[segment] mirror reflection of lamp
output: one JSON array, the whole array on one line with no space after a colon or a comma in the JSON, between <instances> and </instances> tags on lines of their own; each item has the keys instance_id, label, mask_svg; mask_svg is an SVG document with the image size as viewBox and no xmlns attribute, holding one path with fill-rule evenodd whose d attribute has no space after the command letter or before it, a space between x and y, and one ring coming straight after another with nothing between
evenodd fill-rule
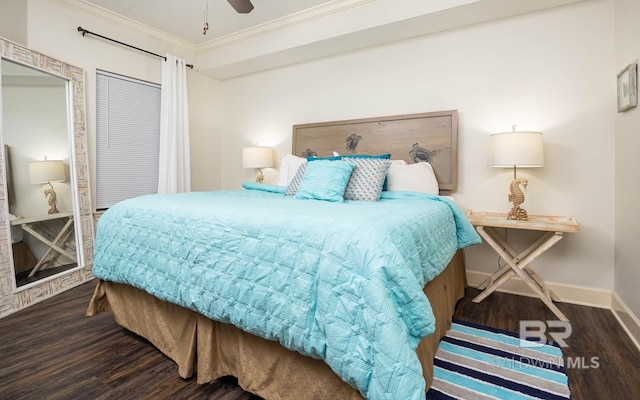
<instances>
[{"instance_id":1,"label":"mirror reflection of lamp","mask_svg":"<svg viewBox=\"0 0 640 400\"><path fill-rule=\"evenodd\" d=\"M66 180L65 170L63 161L59 160L48 160L45 155L45 161L29 162L29 178L31 184L47 184L51 187L44 190L45 197L48 197L48 203L50 207L48 211L49 214L58 213L57 204L57 195L51 182L62 182Z\"/></svg>"}]
</instances>

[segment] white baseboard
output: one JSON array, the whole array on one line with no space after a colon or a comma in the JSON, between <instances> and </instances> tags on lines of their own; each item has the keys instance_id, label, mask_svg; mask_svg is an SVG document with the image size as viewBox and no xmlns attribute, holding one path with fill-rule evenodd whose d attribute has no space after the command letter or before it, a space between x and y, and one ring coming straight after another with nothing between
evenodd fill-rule
<instances>
[{"instance_id":1,"label":"white baseboard","mask_svg":"<svg viewBox=\"0 0 640 400\"><path fill-rule=\"evenodd\" d=\"M627 306L619 297L615 292L579 286L546 282L547 286L564 302L580 305L610 309L620 324L640 351L640 320ZM500 287L497 291L532 297L537 297L529 287L518 277L514 277ZM478 287L493 274L483 272L471 271L467 270L466 274L467 276L468 285L472 287Z\"/></svg>"},{"instance_id":2,"label":"white baseboard","mask_svg":"<svg viewBox=\"0 0 640 400\"><path fill-rule=\"evenodd\" d=\"M623 328L639 350L640 350L640 320L628 307L614 291L612 294L612 306L611 308L614 314Z\"/></svg>"},{"instance_id":3,"label":"white baseboard","mask_svg":"<svg viewBox=\"0 0 640 400\"><path fill-rule=\"evenodd\" d=\"M561 301L569 303L594 307L611 309L612 295L611 291L578 286L546 282L547 286L559 297ZM533 297L537 297L532 290L528 287L526 283L516 276L511 279L501 286L497 291ZM467 278L469 286L473 287L477 287L493 274L482 272L472 271L466 270Z\"/></svg>"}]
</instances>

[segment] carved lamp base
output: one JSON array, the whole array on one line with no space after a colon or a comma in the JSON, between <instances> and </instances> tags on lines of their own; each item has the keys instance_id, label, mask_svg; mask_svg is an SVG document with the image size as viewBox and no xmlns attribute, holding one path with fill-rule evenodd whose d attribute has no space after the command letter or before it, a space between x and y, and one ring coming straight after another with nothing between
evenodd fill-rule
<instances>
[{"instance_id":1,"label":"carved lamp base","mask_svg":"<svg viewBox=\"0 0 640 400\"><path fill-rule=\"evenodd\" d=\"M261 168L258 168L258 173L256 177L256 182L259 183L263 183L264 181L264 176Z\"/></svg>"},{"instance_id":2,"label":"carved lamp base","mask_svg":"<svg viewBox=\"0 0 640 400\"><path fill-rule=\"evenodd\" d=\"M520 220L527 221L528 219L528 214L526 210L520 207L515 207L510 210L510 211L507 216L508 221L509 220Z\"/></svg>"},{"instance_id":3,"label":"carved lamp base","mask_svg":"<svg viewBox=\"0 0 640 400\"><path fill-rule=\"evenodd\" d=\"M526 200L524 194L520 188L521 187L526 190L529 181L525 178L515 178L515 171L514 173L514 179L510 185L510 192L508 196L508 200L512 203L512 207L506 219L513 220L521 220L525 221L528 220L528 215L526 210L519 206Z\"/></svg>"},{"instance_id":4,"label":"carved lamp base","mask_svg":"<svg viewBox=\"0 0 640 400\"><path fill-rule=\"evenodd\" d=\"M46 189L44 192L45 197L48 197L48 203L50 207L49 211L48 209L48 214L52 214L59 213L59 211L57 208L57 195L50 182L46 182L50 185L50 189Z\"/></svg>"}]
</instances>

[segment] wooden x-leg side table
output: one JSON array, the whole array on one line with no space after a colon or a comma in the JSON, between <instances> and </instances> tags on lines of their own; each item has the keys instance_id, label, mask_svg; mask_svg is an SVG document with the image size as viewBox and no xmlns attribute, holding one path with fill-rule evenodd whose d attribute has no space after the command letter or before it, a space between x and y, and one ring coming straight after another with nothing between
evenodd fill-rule
<instances>
[{"instance_id":1,"label":"wooden x-leg side table","mask_svg":"<svg viewBox=\"0 0 640 400\"><path fill-rule=\"evenodd\" d=\"M529 215L528 221L508 220L506 213L477 212L469 211L467 217L480 235L507 264L496 272L477 288L485 290L471 301L479 303L514 276L518 275L562 322L569 320L552 301L559 301L559 299L530 267L531 262L544 253L563 238L564 233L579 232L579 227L575 217ZM524 250L518 253L509 245L504 236L499 233L496 228L529 230L542 232L540 236Z\"/></svg>"},{"instance_id":2,"label":"wooden x-leg side table","mask_svg":"<svg viewBox=\"0 0 640 400\"><path fill-rule=\"evenodd\" d=\"M69 212L62 212L32 217L20 218L11 221L11 225L21 225L24 231L25 231L47 246L47 250L38 261L28 276L31 277L39 270L43 268L48 262L54 260L57 255L63 255L77 263L76 252L75 246L67 240L74 233L73 226L73 214ZM51 232L42 224L57 219L64 220L64 224L58 232ZM44 234L54 237L54 240L49 240Z\"/></svg>"}]
</instances>

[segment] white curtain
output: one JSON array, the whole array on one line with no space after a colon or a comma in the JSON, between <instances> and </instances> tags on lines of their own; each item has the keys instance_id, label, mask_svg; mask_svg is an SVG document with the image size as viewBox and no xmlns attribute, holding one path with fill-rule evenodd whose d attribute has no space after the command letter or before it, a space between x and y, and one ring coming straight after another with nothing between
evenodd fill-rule
<instances>
[{"instance_id":1,"label":"white curtain","mask_svg":"<svg viewBox=\"0 0 640 400\"><path fill-rule=\"evenodd\" d=\"M158 193L177 193L190 191L190 162L189 129L186 71L186 64L184 60L172 55L166 54L166 61L162 61L161 106Z\"/></svg>"}]
</instances>

